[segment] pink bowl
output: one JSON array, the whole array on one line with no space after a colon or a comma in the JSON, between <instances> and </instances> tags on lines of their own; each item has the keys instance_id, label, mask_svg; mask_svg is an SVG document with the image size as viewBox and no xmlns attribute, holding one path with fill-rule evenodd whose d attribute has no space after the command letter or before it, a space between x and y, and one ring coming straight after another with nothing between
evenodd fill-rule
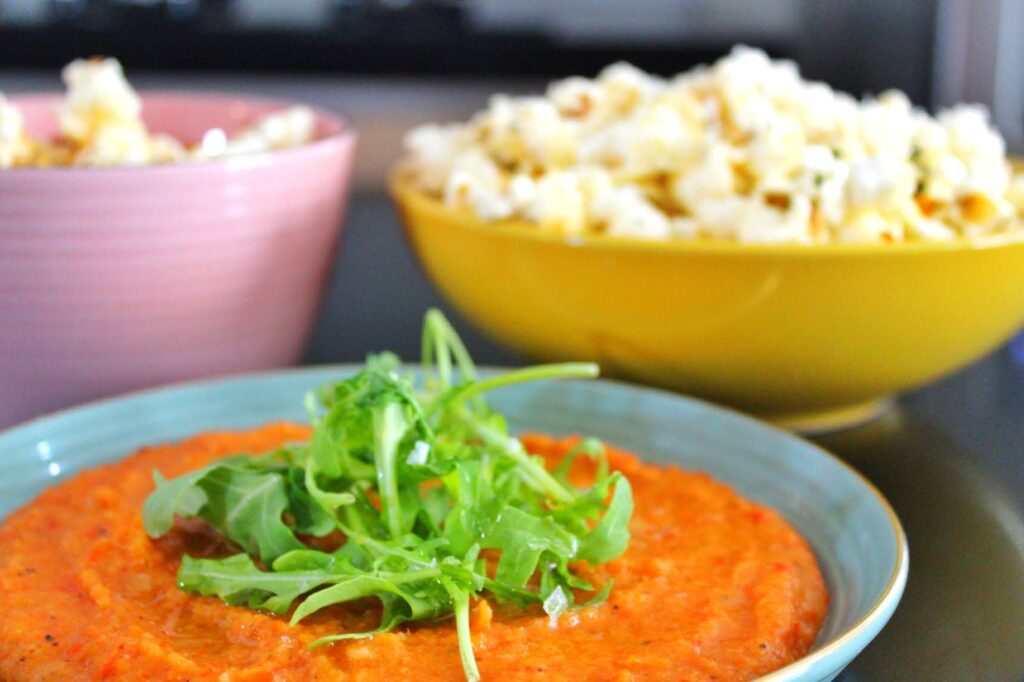
<instances>
[{"instance_id":1,"label":"pink bowl","mask_svg":"<svg viewBox=\"0 0 1024 682\"><path fill-rule=\"evenodd\" d=\"M336 251L355 146L355 135L338 117L318 110L318 140L298 148L209 162L130 168L0 170L0 427L83 400L175 380L288 365L297 362L313 325ZM235 129L291 103L247 98L176 93L144 93L144 117L150 128L193 143L209 128ZM14 97L34 135L53 135L56 95Z\"/></svg>"}]
</instances>

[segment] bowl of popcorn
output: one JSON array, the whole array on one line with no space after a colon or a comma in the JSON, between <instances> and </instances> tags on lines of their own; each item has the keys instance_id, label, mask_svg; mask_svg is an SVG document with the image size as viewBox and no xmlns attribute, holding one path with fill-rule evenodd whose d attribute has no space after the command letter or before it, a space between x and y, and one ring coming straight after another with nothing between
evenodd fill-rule
<instances>
[{"instance_id":1,"label":"bowl of popcorn","mask_svg":"<svg viewBox=\"0 0 1024 682\"><path fill-rule=\"evenodd\" d=\"M174 380L285 365L298 361L314 321L335 255L355 142L354 132L334 114L291 103L225 95L133 91L115 59L72 62L63 70L66 92L0 98L0 427L81 400Z\"/></svg>"},{"instance_id":2,"label":"bowl of popcorn","mask_svg":"<svg viewBox=\"0 0 1024 682\"><path fill-rule=\"evenodd\" d=\"M790 424L814 428L876 413L885 398L935 379L996 347L1024 322L1024 180L1007 159L1004 142L979 107L959 106L933 116L916 108L898 91L860 100L801 78L795 65L740 46L718 62L665 80L617 63L594 79L572 78L554 83L542 97L496 97L468 123L424 126L409 132L406 154L393 174L392 191L421 264L444 295L475 324L512 349L536 359L594 358L608 374L703 396Z\"/></svg>"}]
</instances>

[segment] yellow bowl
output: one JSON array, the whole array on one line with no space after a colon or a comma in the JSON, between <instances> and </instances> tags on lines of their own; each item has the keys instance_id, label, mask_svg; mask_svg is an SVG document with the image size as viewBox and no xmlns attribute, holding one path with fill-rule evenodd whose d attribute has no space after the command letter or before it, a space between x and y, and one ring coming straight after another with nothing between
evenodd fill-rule
<instances>
[{"instance_id":1,"label":"yellow bowl","mask_svg":"<svg viewBox=\"0 0 1024 682\"><path fill-rule=\"evenodd\" d=\"M413 245L426 272L455 307L497 341L532 358L544 360L585 359L599 361L605 374L673 389L715 400L782 422L806 424L870 411L882 398L923 384L974 360L1004 341L1024 322L1024 239L896 245L742 245L714 242L655 242L604 237L571 237L544 232L520 222L485 223L469 212L453 210L414 188L399 171L390 186Z\"/></svg>"}]
</instances>

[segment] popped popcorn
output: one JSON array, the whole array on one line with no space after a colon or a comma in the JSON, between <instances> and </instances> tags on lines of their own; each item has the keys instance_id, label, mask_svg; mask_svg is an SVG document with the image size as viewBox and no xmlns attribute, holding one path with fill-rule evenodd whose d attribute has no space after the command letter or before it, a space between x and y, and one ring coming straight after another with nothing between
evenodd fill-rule
<instances>
[{"instance_id":1,"label":"popped popcorn","mask_svg":"<svg viewBox=\"0 0 1024 682\"><path fill-rule=\"evenodd\" d=\"M24 130L23 120L20 112L0 93L0 168L9 168L25 162L31 154L31 147Z\"/></svg>"},{"instance_id":2,"label":"popped popcorn","mask_svg":"<svg viewBox=\"0 0 1024 682\"><path fill-rule=\"evenodd\" d=\"M982 237L1021 229L1024 206L1024 176L1014 176L1006 155L1005 144L981 106L958 106L933 116L914 107L903 93L892 91L859 101L826 85L803 80L793 62L771 60L760 50L739 46L718 62L663 80L623 63L609 66L593 80L574 76L551 84L544 96L516 97L498 95L467 123L416 127L406 138L406 168L419 189L455 208L471 211L485 220L519 219L543 229L568 234L603 234L648 239L711 239L750 243L910 242Z\"/></svg>"},{"instance_id":3,"label":"popped popcorn","mask_svg":"<svg viewBox=\"0 0 1024 682\"><path fill-rule=\"evenodd\" d=\"M31 139L25 132L20 112L0 94L0 168L55 166L115 166L157 164L209 159L268 151L305 144L315 138L315 114L308 107L296 106L262 117L252 125L230 136L223 129L213 129L204 134L199 144L191 147L168 135L150 132L143 121L141 99L126 79L120 63L112 57L73 61L62 70L62 77L67 89L65 98L56 112L59 136L53 141Z\"/></svg>"},{"instance_id":4,"label":"popped popcorn","mask_svg":"<svg viewBox=\"0 0 1024 682\"><path fill-rule=\"evenodd\" d=\"M314 138L316 123L315 114L310 108L303 106L295 106L266 115L251 126L243 129L233 136L229 136L221 129L217 128L207 131L199 145L191 154L195 158L202 158L206 159L256 153L292 147L307 143Z\"/></svg>"}]
</instances>

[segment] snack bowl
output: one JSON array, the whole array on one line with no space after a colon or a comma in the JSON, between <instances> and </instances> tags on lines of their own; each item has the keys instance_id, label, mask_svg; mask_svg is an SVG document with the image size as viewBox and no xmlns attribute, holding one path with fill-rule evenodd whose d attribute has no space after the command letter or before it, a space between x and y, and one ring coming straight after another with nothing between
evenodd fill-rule
<instances>
[{"instance_id":1,"label":"snack bowl","mask_svg":"<svg viewBox=\"0 0 1024 682\"><path fill-rule=\"evenodd\" d=\"M0 393L0 426L82 400L179 379L283 366L297 361L310 334L336 251L356 137L349 126L333 113L317 110L317 139L299 147L209 161L117 168L31 168L0 171ZM194 144L211 127L232 132L293 103L227 95L154 92L142 94L143 118L149 129ZM48 138L56 132L57 94L10 97L23 114L29 133Z\"/></svg>"},{"instance_id":2,"label":"snack bowl","mask_svg":"<svg viewBox=\"0 0 1024 682\"><path fill-rule=\"evenodd\" d=\"M454 307L495 340L528 357L543 360L593 358L610 375L696 395L739 408L795 428L816 429L846 424L879 412L888 397L926 383L967 364L1003 343L1024 321L1024 236L906 244L758 245L700 241L649 241L601 236L579 237L549 233L520 221L486 222L467 211L455 210L418 190L400 168L393 177L391 191L403 217L407 236L427 275Z\"/></svg>"},{"instance_id":3,"label":"snack bowl","mask_svg":"<svg viewBox=\"0 0 1024 682\"><path fill-rule=\"evenodd\" d=\"M585 433L636 453L646 461L707 473L753 501L772 507L800 532L814 550L830 596L828 614L812 649L805 656L763 677L774 682L824 682L835 677L886 625L898 605L907 580L909 557L905 534L893 509L879 492L854 469L809 442L732 411L671 393L604 380L525 383L490 393L491 406L507 417L512 430L565 435ZM0 521L42 490L82 470L118 460L140 447L176 441L204 431L241 430L276 421L306 421L302 398L309 389L355 374L361 367L346 365L295 369L208 380L143 391L66 410L0 433ZM492 370L483 369L481 377L492 376Z\"/></svg>"}]
</instances>

